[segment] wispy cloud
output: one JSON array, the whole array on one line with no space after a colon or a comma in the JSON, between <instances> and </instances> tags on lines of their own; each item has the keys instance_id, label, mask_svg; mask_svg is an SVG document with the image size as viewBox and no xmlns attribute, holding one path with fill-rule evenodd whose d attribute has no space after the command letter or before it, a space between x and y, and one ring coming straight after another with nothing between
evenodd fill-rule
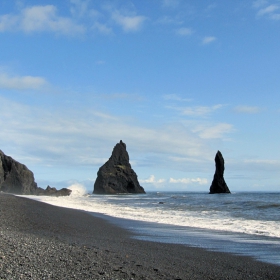
<instances>
[{"instance_id":1,"label":"wispy cloud","mask_svg":"<svg viewBox=\"0 0 280 280\"><path fill-rule=\"evenodd\" d=\"M182 28L184 27L180 28L176 30L176 34L182 36L189 36L193 34L195 32L190 28Z\"/></svg>"},{"instance_id":2,"label":"wispy cloud","mask_svg":"<svg viewBox=\"0 0 280 280\"><path fill-rule=\"evenodd\" d=\"M234 131L233 125L226 123L219 123L217 124L211 125L203 124L197 125L193 130L193 132L198 134L202 139L222 139L226 137L224 135L231 133Z\"/></svg>"},{"instance_id":3,"label":"wispy cloud","mask_svg":"<svg viewBox=\"0 0 280 280\"><path fill-rule=\"evenodd\" d=\"M259 8L267 4L269 2L266 0L256 0L255 2L254 0L252 6L255 8Z\"/></svg>"},{"instance_id":4,"label":"wispy cloud","mask_svg":"<svg viewBox=\"0 0 280 280\"><path fill-rule=\"evenodd\" d=\"M254 7L257 11L257 15L256 13L257 18L265 17L272 20L280 20L280 5L275 3L273 4L272 4L267 1L263 0L253 1L253 9Z\"/></svg>"},{"instance_id":5,"label":"wispy cloud","mask_svg":"<svg viewBox=\"0 0 280 280\"><path fill-rule=\"evenodd\" d=\"M178 183L185 184L192 184L197 183L195 184L203 185L208 184L208 180L205 178L193 178L195 179L189 178L182 178L178 179L170 178L169 181L169 183L173 183L178 184Z\"/></svg>"},{"instance_id":6,"label":"wispy cloud","mask_svg":"<svg viewBox=\"0 0 280 280\"><path fill-rule=\"evenodd\" d=\"M264 165L264 164L267 165L276 165L280 166L280 160L276 160L264 159L246 159L245 158L244 163L250 163Z\"/></svg>"},{"instance_id":7,"label":"wispy cloud","mask_svg":"<svg viewBox=\"0 0 280 280\"><path fill-rule=\"evenodd\" d=\"M260 112L263 110L259 107L255 106L247 106L241 105L234 108L234 110L235 112L240 113L255 114Z\"/></svg>"},{"instance_id":8,"label":"wispy cloud","mask_svg":"<svg viewBox=\"0 0 280 280\"><path fill-rule=\"evenodd\" d=\"M111 100L115 100L117 99L122 100L137 101L137 102L142 100L142 98L141 96L136 94L120 93L114 93L110 94L100 94L97 96L103 99Z\"/></svg>"},{"instance_id":9,"label":"wispy cloud","mask_svg":"<svg viewBox=\"0 0 280 280\"><path fill-rule=\"evenodd\" d=\"M45 6L34 6L25 8L18 14L12 14L4 15L0 16L0 31L22 31L27 33L48 31L49 32L53 32L61 34L71 35L76 34L80 34L85 32L85 26L75 23L71 18L59 16L56 7L52 5L47 5Z\"/></svg>"},{"instance_id":10,"label":"wispy cloud","mask_svg":"<svg viewBox=\"0 0 280 280\"><path fill-rule=\"evenodd\" d=\"M154 175L151 175L149 178L145 179L140 179L139 182L143 184L143 183L150 184L161 184L167 181L164 179L156 179Z\"/></svg>"},{"instance_id":11,"label":"wispy cloud","mask_svg":"<svg viewBox=\"0 0 280 280\"><path fill-rule=\"evenodd\" d=\"M140 30L145 20L147 20L148 19L144 16L130 15L125 15L123 14L119 11L114 11L112 15L112 19L119 25L120 25L125 32L135 32Z\"/></svg>"},{"instance_id":12,"label":"wispy cloud","mask_svg":"<svg viewBox=\"0 0 280 280\"><path fill-rule=\"evenodd\" d=\"M150 153L159 158L164 158L164 155L181 156L190 158L203 157L207 154L206 144L197 136L186 130L182 130L181 126L171 125L166 125L163 127L150 128L132 123L128 120L96 110L80 110L75 112L70 109L61 108L50 112L41 107L36 107L24 106L8 100L0 98L0 102L2 107L1 111L0 126L1 126L0 135L1 139L6 139L2 142L2 146L16 147L28 156L28 162L32 157L36 163L39 159L46 164L62 164L71 165L71 158L75 158L75 164L94 164L100 158L107 156L108 152L104 153L104 148L111 147L121 139L127 143L128 147L141 157L144 151L146 155Z\"/></svg>"},{"instance_id":13,"label":"wispy cloud","mask_svg":"<svg viewBox=\"0 0 280 280\"><path fill-rule=\"evenodd\" d=\"M204 45L206 45L212 43L217 40L217 38L213 36L207 36L203 38L202 43Z\"/></svg>"},{"instance_id":14,"label":"wispy cloud","mask_svg":"<svg viewBox=\"0 0 280 280\"><path fill-rule=\"evenodd\" d=\"M21 90L34 89L40 89L45 86L47 85L47 81L43 78L42 77L26 76L10 76L4 73L0 74L0 88L13 89Z\"/></svg>"},{"instance_id":15,"label":"wispy cloud","mask_svg":"<svg viewBox=\"0 0 280 280\"><path fill-rule=\"evenodd\" d=\"M263 172L265 169L266 174L268 174L268 172L278 172L280 168L280 160L270 159L264 159L255 158L251 159L246 159L242 160L239 164L245 169L248 170L252 170L256 171L257 170L261 172Z\"/></svg>"},{"instance_id":16,"label":"wispy cloud","mask_svg":"<svg viewBox=\"0 0 280 280\"><path fill-rule=\"evenodd\" d=\"M270 5L266 7L259 10L257 14L257 16L261 16L265 15L270 14L270 15L279 9L279 6L277 5Z\"/></svg>"},{"instance_id":17,"label":"wispy cloud","mask_svg":"<svg viewBox=\"0 0 280 280\"><path fill-rule=\"evenodd\" d=\"M179 185L193 185L191 186L198 185L206 185L208 184L208 180L205 178L176 178L178 179L172 178L166 179L160 178L162 179L156 179L155 175L150 175L150 177L146 179L140 179L139 182L141 184L153 185L154 187L159 188L164 188L164 185L167 183Z\"/></svg>"},{"instance_id":18,"label":"wispy cloud","mask_svg":"<svg viewBox=\"0 0 280 280\"><path fill-rule=\"evenodd\" d=\"M185 22L184 21L181 17L176 16L178 17L173 17L165 15L165 16L160 17L156 22L157 24L170 25L181 25Z\"/></svg>"},{"instance_id":19,"label":"wispy cloud","mask_svg":"<svg viewBox=\"0 0 280 280\"><path fill-rule=\"evenodd\" d=\"M92 10L89 7L89 0L70 0L72 7L70 9L71 13L76 17L83 17L88 14L89 11L89 9L92 14ZM94 12L98 13L97 11Z\"/></svg>"},{"instance_id":20,"label":"wispy cloud","mask_svg":"<svg viewBox=\"0 0 280 280\"><path fill-rule=\"evenodd\" d=\"M112 28L107 25L108 24L101 23L97 21L92 25L92 29L96 30L100 33L104 35L108 35L113 34L113 32Z\"/></svg>"},{"instance_id":21,"label":"wispy cloud","mask_svg":"<svg viewBox=\"0 0 280 280\"><path fill-rule=\"evenodd\" d=\"M188 102L192 101L192 99L188 98L184 98L176 94L167 94L169 95L165 95L162 97L166 100L180 101L181 103L181 101Z\"/></svg>"},{"instance_id":22,"label":"wispy cloud","mask_svg":"<svg viewBox=\"0 0 280 280\"><path fill-rule=\"evenodd\" d=\"M179 109L183 115L199 117L203 117L208 115L217 110L223 107L222 103L217 105L211 106L201 106L189 107L181 108Z\"/></svg>"}]
</instances>

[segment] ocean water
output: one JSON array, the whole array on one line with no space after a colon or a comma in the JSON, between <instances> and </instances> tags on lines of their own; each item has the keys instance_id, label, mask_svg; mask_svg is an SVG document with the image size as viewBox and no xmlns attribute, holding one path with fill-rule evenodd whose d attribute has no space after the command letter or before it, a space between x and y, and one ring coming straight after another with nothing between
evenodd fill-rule
<instances>
[{"instance_id":1,"label":"ocean water","mask_svg":"<svg viewBox=\"0 0 280 280\"><path fill-rule=\"evenodd\" d=\"M230 252L235 254L251 256L259 260L280 265L280 193L255 193L238 192L230 194L215 194L188 192L152 192L142 195L112 195L108 196L87 194L81 187L72 187L72 194L68 197L26 196L26 197L58 206L84 210L134 232L135 238L152 241L183 244L215 251Z\"/></svg>"}]
</instances>

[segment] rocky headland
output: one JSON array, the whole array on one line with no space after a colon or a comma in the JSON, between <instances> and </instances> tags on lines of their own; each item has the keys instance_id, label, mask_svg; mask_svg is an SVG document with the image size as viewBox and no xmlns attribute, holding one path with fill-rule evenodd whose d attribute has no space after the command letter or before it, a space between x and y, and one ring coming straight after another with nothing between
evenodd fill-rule
<instances>
[{"instance_id":1,"label":"rocky headland","mask_svg":"<svg viewBox=\"0 0 280 280\"><path fill-rule=\"evenodd\" d=\"M210 194L221 193L230 193L230 191L224 179L224 169L225 171L224 163L224 159L221 152L219 150L216 154L215 158L215 162L216 168L214 176L212 183L210 187Z\"/></svg>"},{"instance_id":2,"label":"rocky headland","mask_svg":"<svg viewBox=\"0 0 280 280\"><path fill-rule=\"evenodd\" d=\"M0 191L7 193L22 195L40 195L61 196L65 196L70 195L71 191L72 190L66 189L57 190L56 188L52 188L48 186L45 190L38 187L35 181L33 172L27 168L24 164L18 162L11 157L6 155L0 150Z\"/></svg>"},{"instance_id":3,"label":"rocky headland","mask_svg":"<svg viewBox=\"0 0 280 280\"><path fill-rule=\"evenodd\" d=\"M129 162L129 157L128 153L126 149L126 144L121 140L114 148L111 156L105 164L98 169L97 178L94 185L94 189L93 193L98 194L123 194L127 193L136 194L141 194L145 193L144 189L139 183L136 174L132 168Z\"/></svg>"}]
</instances>

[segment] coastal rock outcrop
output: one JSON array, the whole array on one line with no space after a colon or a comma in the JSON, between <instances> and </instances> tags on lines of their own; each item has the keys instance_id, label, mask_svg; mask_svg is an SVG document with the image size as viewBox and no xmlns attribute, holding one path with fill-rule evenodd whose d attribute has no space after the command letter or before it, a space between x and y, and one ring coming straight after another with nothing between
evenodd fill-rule
<instances>
[{"instance_id":1,"label":"coastal rock outcrop","mask_svg":"<svg viewBox=\"0 0 280 280\"><path fill-rule=\"evenodd\" d=\"M135 194L140 193L145 193L144 188L140 186L136 174L132 168L129 162L129 157L128 153L126 149L126 144L121 140L114 148L111 156L105 164L98 169L97 178L94 185L94 189L93 193L98 194L118 194L131 193Z\"/></svg>"},{"instance_id":2,"label":"coastal rock outcrop","mask_svg":"<svg viewBox=\"0 0 280 280\"><path fill-rule=\"evenodd\" d=\"M37 183L35 182L33 173L24 165L18 162L11 157L6 155L0 150L0 191L17 194L35 194L37 187Z\"/></svg>"},{"instance_id":3,"label":"coastal rock outcrop","mask_svg":"<svg viewBox=\"0 0 280 280\"><path fill-rule=\"evenodd\" d=\"M54 187L47 186L47 188L45 190L41 188L38 188L36 191L36 195L40 195L53 196L59 197L60 196L69 196L71 194L72 190L65 188L61 188L63 189L58 190Z\"/></svg>"},{"instance_id":4,"label":"coastal rock outcrop","mask_svg":"<svg viewBox=\"0 0 280 280\"><path fill-rule=\"evenodd\" d=\"M37 184L35 181L33 172L28 169L25 165L18 162L11 157L6 155L0 150L0 191L8 193L23 195L36 195L59 196L66 196L70 195L72 191L68 189L64 188L60 190L48 186L45 190L37 186Z\"/></svg>"},{"instance_id":5,"label":"coastal rock outcrop","mask_svg":"<svg viewBox=\"0 0 280 280\"><path fill-rule=\"evenodd\" d=\"M230 193L230 191L224 179L224 169L225 171L224 163L224 159L220 151L219 150L216 154L215 159L216 168L214 176L212 183L210 187L210 194L219 193Z\"/></svg>"}]
</instances>

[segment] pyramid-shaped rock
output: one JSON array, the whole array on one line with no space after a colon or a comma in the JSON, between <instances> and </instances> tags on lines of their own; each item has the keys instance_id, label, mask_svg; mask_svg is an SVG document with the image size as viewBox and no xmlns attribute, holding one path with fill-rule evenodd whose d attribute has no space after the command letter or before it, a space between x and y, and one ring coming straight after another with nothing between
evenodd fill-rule
<instances>
[{"instance_id":1,"label":"pyramid-shaped rock","mask_svg":"<svg viewBox=\"0 0 280 280\"><path fill-rule=\"evenodd\" d=\"M111 157L105 164L98 169L97 178L94 185L94 189L93 193L98 194L110 194L133 193L135 194L140 193L145 193L144 188L140 186L136 174L132 168L129 162L129 156L126 150L126 144L121 141L114 147Z\"/></svg>"},{"instance_id":2,"label":"pyramid-shaped rock","mask_svg":"<svg viewBox=\"0 0 280 280\"><path fill-rule=\"evenodd\" d=\"M224 159L220 151L218 151L215 157L215 160L216 168L214 176L210 189L210 194L219 193L230 193L230 191L224 179L224 169L225 171L224 163Z\"/></svg>"}]
</instances>

